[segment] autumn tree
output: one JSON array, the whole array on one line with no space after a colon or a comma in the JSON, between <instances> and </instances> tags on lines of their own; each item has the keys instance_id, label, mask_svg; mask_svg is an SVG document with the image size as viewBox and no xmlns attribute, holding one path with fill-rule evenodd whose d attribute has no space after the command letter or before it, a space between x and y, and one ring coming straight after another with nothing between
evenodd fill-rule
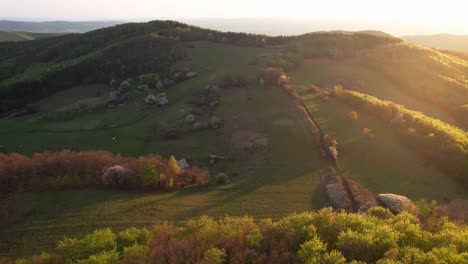
<instances>
[{"instance_id":1,"label":"autumn tree","mask_svg":"<svg viewBox=\"0 0 468 264\"><path fill-rule=\"evenodd\" d=\"M179 166L177 161L174 156L171 156L171 157L168 162L168 169L171 176L176 176L180 175L181 171L181 168Z\"/></svg>"}]
</instances>

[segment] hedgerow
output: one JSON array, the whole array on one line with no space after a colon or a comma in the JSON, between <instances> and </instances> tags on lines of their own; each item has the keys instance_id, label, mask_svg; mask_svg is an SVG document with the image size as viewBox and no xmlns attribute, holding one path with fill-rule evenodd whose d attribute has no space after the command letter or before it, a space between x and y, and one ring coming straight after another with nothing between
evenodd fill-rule
<instances>
[{"instance_id":1,"label":"hedgerow","mask_svg":"<svg viewBox=\"0 0 468 264\"><path fill-rule=\"evenodd\" d=\"M174 157L169 160L165 160L159 156L126 157L103 151L90 151L74 152L65 150L58 152L50 152L36 153L29 157L15 153L9 154L0 154L0 191L9 192L21 186L24 190L45 190L69 188L94 187L125 189L166 190L174 190L190 185L198 187L208 185L207 174L197 168L180 170Z\"/></svg>"},{"instance_id":2,"label":"hedgerow","mask_svg":"<svg viewBox=\"0 0 468 264\"><path fill-rule=\"evenodd\" d=\"M372 96L336 87L333 94L340 100L348 104L369 114L373 115L387 123L396 131L399 138L408 145L419 152L428 160L447 172L463 184L468 184L468 133L461 129L437 119L427 116L423 113L407 109L406 107L394 103L390 101L384 101Z\"/></svg>"}]
</instances>

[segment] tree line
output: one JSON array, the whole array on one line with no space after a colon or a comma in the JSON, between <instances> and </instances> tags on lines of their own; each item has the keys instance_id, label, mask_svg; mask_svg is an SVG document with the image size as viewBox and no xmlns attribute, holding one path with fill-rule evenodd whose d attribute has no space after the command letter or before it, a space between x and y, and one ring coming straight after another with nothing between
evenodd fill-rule
<instances>
[{"instance_id":1,"label":"tree line","mask_svg":"<svg viewBox=\"0 0 468 264\"><path fill-rule=\"evenodd\" d=\"M134 190L176 190L186 186L202 187L208 184L207 173L195 167L182 170L174 156L167 160L155 155L135 157L126 157L103 151L87 151L75 152L67 150L57 152L50 152L36 153L29 157L17 153L5 154L0 154L0 190L4 193L13 192L19 188L30 191L94 187Z\"/></svg>"},{"instance_id":2,"label":"tree line","mask_svg":"<svg viewBox=\"0 0 468 264\"><path fill-rule=\"evenodd\" d=\"M374 206L366 214L335 212L328 208L318 211L293 214L276 220L268 219L255 220L250 217L226 217L215 219L205 216L189 220L177 225L169 222L160 223L144 229L131 228L115 233L110 229L99 229L81 238L66 237L58 242L56 249L51 252L23 259L18 259L15 263L134 263L202 263L211 264L234 263L322 263L327 264L362 263L397 264L465 263L468 259L468 227L458 226L444 218L436 218L423 222L412 214L404 212L396 216L386 209ZM0 263L13 263L11 259L5 258Z\"/></svg>"}]
</instances>

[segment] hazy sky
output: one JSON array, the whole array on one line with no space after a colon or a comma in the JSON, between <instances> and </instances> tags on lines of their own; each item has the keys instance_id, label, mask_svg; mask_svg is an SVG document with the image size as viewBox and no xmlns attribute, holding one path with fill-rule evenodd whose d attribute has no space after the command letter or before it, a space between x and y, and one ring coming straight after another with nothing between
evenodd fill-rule
<instances>
[{"instance_id":1,"label":"hazy sky","mask_svg":"<svg viewBox=\"0 0 468 264\"><path fill-rule=\"evenodd\" d=\"M133 20L137 19L174 18L231 18L254 17L276 17L304 19L354 19L376 21L412 22L421 24L443 26L447 31L454 32L468 33L468 0L445 0L441 1L425 0L392 0L388 1L370 0L288 0L284 1L274 0L127 0L0 0L0 18L14 18L44 20L84 20L117 19Z\"/></svg>"}]
</instances>

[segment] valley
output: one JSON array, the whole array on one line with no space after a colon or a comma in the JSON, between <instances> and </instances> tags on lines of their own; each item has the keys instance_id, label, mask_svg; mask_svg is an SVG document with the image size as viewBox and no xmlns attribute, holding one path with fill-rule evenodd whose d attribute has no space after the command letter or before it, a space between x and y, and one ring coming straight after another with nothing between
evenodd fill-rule
<instances>
[{"instance_id":1,"label":"valley","mask_svg":"<svg viewBox=\"0 0 468 264\"><path fill-rule=\"evenodd\" d=\"M32 156L36 153L70 150L75 152L101 150L132 157L159 155L166 159L173 156L207 172L209 184L202 188L185 187L168 191L115 190L104 186L75 187L36 191L18 190L0 224L0 255L20 257L56 252L57 242L65 236L81 237L95 230L110 227L115 233L130 227L147 227L167 221L183 224L196 217L251 216L254 222L264 218L280 220L296 212L312 211L331 206L324 187L324 179L332 163L303 112L298 106L301 101L307 106L338 152L337 165L343 174L373 194L392 193L409 197L417 206L435 202L441 206L456 200L467 201L468 193L463 181L468 179L468 136L464 108L468 101L468 61L454 55L407 43L385 34L341 32L308 34L295 37L274 37L207 30L175 22L155 22L126 24L82 34L29 41L10 55L10 45L0 46L0 92L1 96L0 153ZM443 141L427 141L443 153L462 157L449 172L400 139L390 122L344 102L336 94L337 86L404 106L455 128L461 139L454 143L450 133ZM265 84L261 69L284 68L288 84L280 84L278 77L271 86ZM417 131L421 141L441 134L424 127ZM144 101L151 95L162 95L169 101L158 106ZM219 172L228 175L224 185L215 180ZM174 75L195 73L178 81ZM456 143L457 150L441 148ZM389 113L391 121L401 112ZM356 117L350 120L350 112L356 112ZM119 96L108 100L118 90ZM406 132L414 127L402 127ZM66 46L76 47L67 51Z\"/></svg>"}]
</instances>

